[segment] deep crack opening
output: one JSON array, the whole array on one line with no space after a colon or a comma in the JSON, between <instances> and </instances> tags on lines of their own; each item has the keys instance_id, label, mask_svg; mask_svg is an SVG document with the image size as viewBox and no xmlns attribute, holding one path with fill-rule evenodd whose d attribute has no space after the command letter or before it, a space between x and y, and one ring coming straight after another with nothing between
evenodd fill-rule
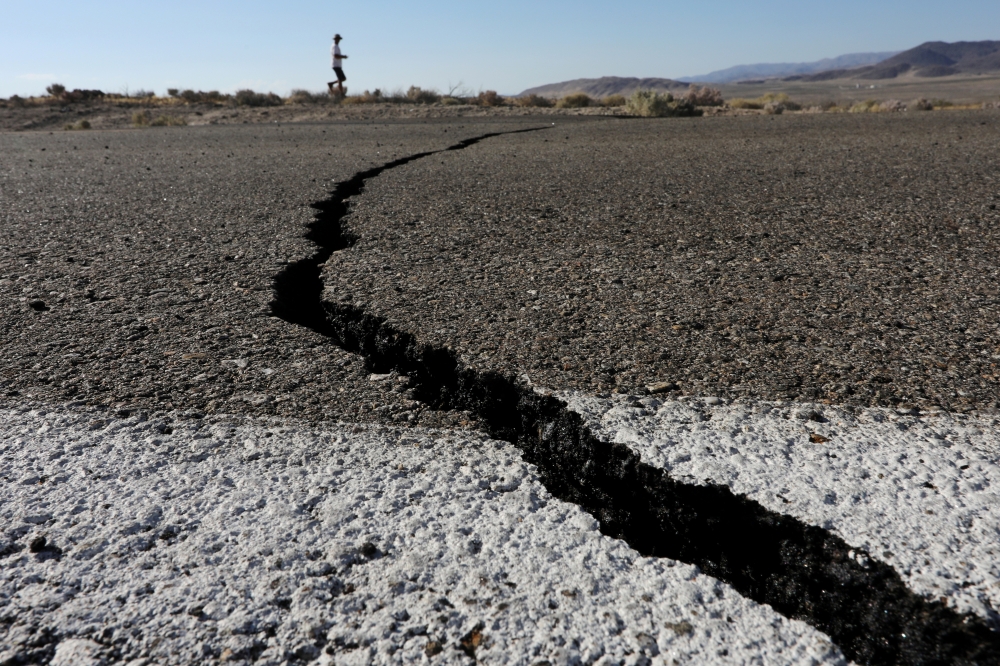
<instances>
[{"instance_id":1,"label":"deep crack opening","mask_svg":"<svg viewBox=\"0 0 1000 666\"><path fill-rule=\"evenodd\" d=\"M910 591L893 567L870 559L850 557L851 546L832 532L775 512L720 485L691 486L672 479L664 470L647 465L627 445L604 442L590 432L581 417L556 398L541 395L505 375L464 367L452 350L422 344L412 335L353 305L323 303L320 268L336 250L351 247L357 238L343 227L350 199L363 193L367 181L383 172L441 152L461 150L491 137L546 129L532 128L480 135L441 150L414 154L356 174L338 185L329 198L312 205L318 212L306 236L320 247L315 255L288 266L275 279L275 298L271 306L277 316L325 335L348 351L362 355L368 367L377 372L395 371L408 375L417 399L435 409L468 410L482 422L491 437L512 442L535 467L552 496L578 505L598 519L603 534L623 540L642 555L670 558L694 564L756 602L768 604L787 617L802 620L828 634L850 660L864 664L1000 664L1000 636L979 616L958 613L939 601L930 601Z\"/></svg>"}]
</instances>

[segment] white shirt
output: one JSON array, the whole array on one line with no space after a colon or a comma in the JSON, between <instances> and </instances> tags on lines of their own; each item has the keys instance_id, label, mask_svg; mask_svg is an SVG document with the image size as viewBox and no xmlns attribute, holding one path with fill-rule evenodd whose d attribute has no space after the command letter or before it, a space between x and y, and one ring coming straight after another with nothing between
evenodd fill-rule
<instances>
[{"instance_id":1,"label":"white shirt","mask_svg":"<svg viewBox=\"0 0 1000 666\"><path fill-rule=\"evenodd\" d=\"M338 44L334 44L331 48L332 67L342 67L341 51Z\"/></svg>"}]
</instances>

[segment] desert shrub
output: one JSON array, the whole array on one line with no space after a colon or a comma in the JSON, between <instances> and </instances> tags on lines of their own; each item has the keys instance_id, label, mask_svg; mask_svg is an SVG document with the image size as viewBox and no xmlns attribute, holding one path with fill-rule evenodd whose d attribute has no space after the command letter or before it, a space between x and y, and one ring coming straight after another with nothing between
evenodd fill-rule
<instances>
[{"instance_id":1,"label":"desert shrub","mask_svg":"<svg viewBox=\"0 0 1000 666\"><path fill-rule=\"evenodd\" d=\"M183 126L187 125L186 119L182 117L168 116L160 116L150 122L150 126Z\"/></svg>"},{"instance_id":2,"label":"desert shrub","mask_svg":"<svg viewBox=\"0 0 1000 666\"><path fill-rule=\"evenodd\" d=\"M898 100L888 100L879 104L879 111L886 112L898 112L906 110L906 105L902 102Z\"/></svg>"},{"instance_id":3,"label":"desert shrub","mask_svg":"<svg viewBox=\"0 0 1000 666\"><path fill-rule=\"evenodd\" d=\"M68 103L79 102L86 102L99 99L105 97L105 93L100 90L75 89L72 91L64 91L59 98L64 102Z\"/></svg>"},{"instance_id":4,"label":"desert shrub","mask_svg":"<svg viewBox=\"0 0 1000 666\"><path fill-rule=\"evenodd\" d=\"M480 106L492 107L499 106L505 103L505 99L493 90L487 90L479 93L477 100Z\"/></svg>"},{"instance_id":5,"label":"desert shrub","mask_svg":"<svg viewBox=\"0 0 1000 666\"><path fill-rule=\"evenodd\" d=\"M151 120L150 115L147 111L139 111L132 114L132 122L133 126L139 127L148 126Z\"/></svg>"},{"instance_id":6,"label":"desert shrub","mask_svg":"<svg viewBox=\"0 0 1000 666\"><path fill-rule=\"evenodd\" d=\"M879 103L875 100L866 100L864 101L854 103L848 110L849 113L860 113L879 112Z\"/></svg>"},{"instance_id":7,"label":"desert shrub","mask_svg":"<svg viewBox=\"0 0 1000 666\"><path fill-rule=\"evenodd\" d=\"M696 106L722 106L724 102L721 91L707 86L701 88L695 84L691 84L684 98L688 102Z\"/></svg>"},{"instance_id":8,"label":"desert shrub","mask_svg":"<svg viewBox=\"0 0 1000 666\"><path fill-rule=\"evenodd\" d=\"M623 95L617 94L606 96L599 101L600 106L607 107L618 107L625 106L627 100Z\"/></svg>"},{"instance_id":9,"label":"desert shrub","mask_svg":"<svg viewBox=\"0 0 1000 666\"><path fill-rule=\"evenodd\" d=\"M561 108L582 108L589 107L593 101L591 97L586 94L581 92L582 93L574 93L560 98L556 103L556 107Z\"/></svg>"},{"instance_id":10,"label":"desert shrub","mask_svg":"<svg viewBox=\"0 0 1000 666\"><path fill-rule=\"evenodd\" d=\"M407 100L420 104L432 104L440 101L441 96L438 92L431 90L425 90L417 86L410 86L406 94Z\"/></svg>"},{"instance_id":11,"label":"desert shrub","mask_svg":"<svg viewBox=\"0 0 1000 666\"><path fill-rule=\"evenodd\" d=\"M64 129L68 131L79 130L87 130L91 129L91 125L89 121L85 120L81 120L74 124L69 124L65 125Z\"/></svg>"},{"instance_id":12,"label":"desert shrub","mask_svg":"<svg viewBox=\"0 0 1000 666\"><path fill-rule=\"evenodd\" d=\"M178 93L178 97L188 104L201 103L209 103L220 104L226 102L229 98L216 90L206 92L202 91L195 91L190 89L186 89Z\"/></svg>"},{"instance_id":13,"label":"desert shrub","mask_svg":"<svg viewBox=\"0 0 1000 666\"><path fill-rule=\"evenodd\" d=\"M658 93L652 90L640 90L635 91L628 99L626 105L627 112L632 115L646 117L669 117L700 116L704 112L685 100L676 100L670 93Z\"/></svg>"},{"instance_id":14,"label":"desert shrub","mask_svg":"<svg viewBox=\"0 0 1000 666\"><path fill-rule=\"evenodd\" d=\"M236 92L234 96L235 103L239 106L258 107L281 105L283 102L280 97L273 93L259 93L249 89L244 89Z\"/></svg>"},{"instance_id":15,"label":"desert shrub","mask_svg":"<svg viewBox=\"0 0 1000 666\"><path fill-rule=\"evenodd\" d=\"M553 104L552 100L535 94L518 97L513 99L514 104L521 107L537 107L544 108L551 107Z\"/></svg>"},{"instance_id":16,"label":"desert shrub","mask_svg":"<svg viewBox=\"0 0 1000 666\"><path fill-rule=\"evenodd\" d=\"M954 103L949 100L943 99L934 99L930 102L933 108L946 108L954 106Z\"/></svg>"},{"instance_id":17,"label":"desert shrub","mask_svg":"<svg viewBox=\"0 0 1000 666\"><path fill-rule=\"evenodd\" d=\"M179 96L179 90L176 88L168 88L167 91L168 96L172 98L178 98Z\"/></svg>"},{"instance_id":18,"label":"desert shrub","mask_svg":"<svg viewBox=\"0 0 1000 666\"><path fill-rule=\"evenodd\" d=\"M753 99L738 98L728 101L728 107L738 109L747 109L764 110L768 113L774 113L779 114L786 110L793 111L801 110L801 106L799 103L792 101L786 93L767 93L757 98Z\"/></svg>"},{"instance_id":19,"label":"desert shrub","mask_svg":"<svg viewBox=\"0 0 1000 666\"><path fill-rule=\"evenodd\" d=\"M461 99L456 97L446 96L440 100L442 104L447 106L454 105L461 105L466 103Z\"/></svg>"},{"instance_id":20,"label":"desert shrub","mask_svg":"<svg viewBox=\"0 0 1000 666\"><path fill-rule=\"evenodd\" d=\"M142 89L140 89L135 91L128 95L130 97L140 99L146 99L155 97L155 91L149 91Z\"/></svg>"},{"instance_id":21,"label":"desert shrub","mask_svg":"<svg viewBox=\"0 0 1000 666\"><path fill-rule=\"evenodd\" d=\"M66 90L65 86L58 83L54 83L46 87L46 91L50 96L54 97L58 97L62 95Z\"/></svg>"},{"instance_id":22,"label":"desert shrub","mask_svg":"<svg viewBox=\"0 0 1000 666\"><path fill-rule=\"evenodd\" d=\"M906 106L908 110L913 110L928 111L933 110L933 104L924 98L918 98Z\"/></svg>"},{"instance_id":23,"label":"desert shrub","mask_svg":"<svg viewBox=\"0 0 1000 666\"><path fill-rule=\"evenodd\" d=\"M13 95L8 99L8 103L13 107L21 107L25 106L25 100L17 95Z\"/></svg>"},{"instance_id":24,"label":"desert shrub","mask_svg":"<svg viewBox=\"0 0 1000 666\"><path fill-rule=\"evenodd\" d=\"M315 93L302 89L293 89L285 102L292 104L311 104L322 103L328 100L329 96L325 93Z\"/></svg>"}]
</instances>

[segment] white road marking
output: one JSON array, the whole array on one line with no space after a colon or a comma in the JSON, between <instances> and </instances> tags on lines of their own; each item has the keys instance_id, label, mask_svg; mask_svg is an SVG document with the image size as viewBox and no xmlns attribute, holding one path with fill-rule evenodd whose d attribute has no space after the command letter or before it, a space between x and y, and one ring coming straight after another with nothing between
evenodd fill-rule
<instances>
[{"instance_id":1,"label":"white road marking","mask_svg":"<svg viewBox=\"0 0 1000 666\"><path fill-rule=\"evenodd\" d=\"M127 659L142 655L159 663L192 663L209 656L239 659L258 652L258 663L280 663L292 653L317 663L411 663L440 648L443 662L469 662L461 644L489 663L583 662L608 663L845 663L826 636L801 622L790 621L687 564L640 556L621 542L601 535L594 520L577 507L551 498L514 446L469 433L332 426L326 429L240 418L173 422L170 435L158 432L162 422L71 413L0 410L0 524L5 525L0 544L0 604L15 623L0 625L0 662L30 649L30 643L48 628L60 637L56 662L99 663L103 644L113 643Z\"/></svg>"},{"instance_id":2,"label":"white road marking","mask_svg":"<svg viewBox=\"0 0 1000 666\"><path fill-rule=\"evenodd\" d=\"M794 403L736 402L691 398L672 402L646 396L637 403L623 396L603 399L574 392L560 395L604 439L629 445L645 463L664 469L681 482L722 484L772 510L833 531L857 549L855 558L873 557L893 566L912 590L933 599L944 598L951 607L997 622L1000 597L1000 419L943 414L917 416L886 409L849 410Z\"/></svg>"}]
</instances>

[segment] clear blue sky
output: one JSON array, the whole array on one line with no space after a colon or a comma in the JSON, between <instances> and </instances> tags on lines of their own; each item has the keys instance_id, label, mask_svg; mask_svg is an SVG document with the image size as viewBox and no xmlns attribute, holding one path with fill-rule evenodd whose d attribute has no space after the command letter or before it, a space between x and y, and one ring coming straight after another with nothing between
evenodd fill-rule
<instances>
[{"instance_id":1,"label":"clear blue sky","mask_svg":"<svg viewBox=\"0 0 1000 666\"><path fill-rule=\"evenodd\" d=\"M350 90L406 88L410 85L441 89L462 82L469 90L494 89L509 95L532 86L569 79L604 75L682 77L736 65L764 62L803 62L855 52L902 50L933 39L946 41L1000 39L1000 2L985 0L843 0L839 2L799 0L636 1L552 0L477 2L442 0L421 2L288 0L284 2L171 0L167 2L122 1L4 0L0 18L0 96L40 94L49 82L108 91L147 89L163 95L168 87L229 91L244 87L284 94L295 87L321 91L330 77L328 49L334 32L342 33Z\"/></svg>"}]
</instances>

